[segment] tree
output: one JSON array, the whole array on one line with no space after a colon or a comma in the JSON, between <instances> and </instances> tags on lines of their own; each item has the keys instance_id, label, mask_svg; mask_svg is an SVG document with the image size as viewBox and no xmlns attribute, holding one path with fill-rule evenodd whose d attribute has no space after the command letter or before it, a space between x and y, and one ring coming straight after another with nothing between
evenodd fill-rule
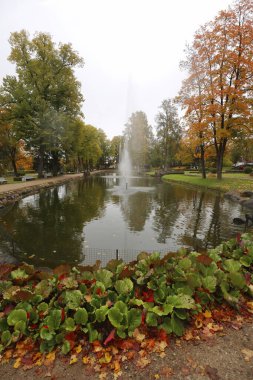
<instances>
[{"instance_id":1,"label":"tree","mask_svg":"<svg viewBox=\"0 0 253 380\"><path fill-rule=\"evenodd\" d=\"M83 124L81 131L80 141L81 141L80 147L80 151L81 165L82 169L89 170L93 168L96 165L103 153L103 152L100 145L99 136L99 131L94 126L90 125Z\"/></svg>"},{"instance_id":2,"label":"tree","mask_svg":"<svg viewBox=\"0 0 253 380\"><path fill-rule=\"evenodd\" d=\"M111 141L110 144L110 151L111 159L114 165L118 165L119 164L119 160L120 150L123 143L123 136L114 136Z\"/></svg>"},{"instance_id":3,"label":"tree","mask_svg":"<svg viewBox=\"0 0 253 380\"><path fill-rule=\"evenodd\" d=\"M182 134L182 130L178 116L177 108L173 103L171 99L163 100L163 101L160 107L160 112L156 116L156 129L157 137L160 147L163 165L167 169L175 160L175 156L179 146L179 142Z\"/></svg>"},{"instance_id":4,"label":"tree","mask_svg":"<svg viewBox=\"0 0 253 380\"><path fill-rule=\"evenodd\" d=\"M130 154L132 161L133 166L138 168L142 168L149 163L149 154L152 138L152 130L148 123L147 117L145 113L141 111L137 111L131 115L128 122L125 126L124 135L129 147Z\"/></svg>"},{"instance_id":5,"label":"tree","mask_svg":"<svg viewBox=\"0 0 253 380\"><path fill-rule=\"evenodd\" d=\"M11 46L11 52L8 60L16 65L16 76L6 76L3 80L3 85L0 91L0 104L2 108L11 108L12 116L15 120L21 136L26 142L37 153L38 159L38 172L41 177L43 172L45 155L49 154L56 163L59 159L59 152L62 148L62 142L63 130L66 125L65 120L74 118L81 114L81 106L83 99L80 89L80 84L76 79L74 73L75 67L82 66L83 61L73 49L71 44L60 44L56 47L49 34L41 33L37 33L32 40L26 30L20 32L12 33L9 41Z\"/></svg>"},{"instance_id":6,"label":"tree","mask_svg":"<svg viewBox=\"0 0 253 380\"><path fill-rule=\"evenodd\" d=\"M188 69L189 77L183 84L183 102L187 109L185 113L194 119L192 125L195 129L198 123L199 137L207 141L211 139L215 148L216 156L217 178L221 180L224 155L228 142L240 134L248 135L252 126L252 97L253 89L252 85L253 71L252 51L253 47L253 0L236 0L233 6L224 11L220 12L216 18L200 28L195 35L193 45L187 48L187 56L183 66ZM190 89L189 83L197 84Z\"/></svg>"},{"instance_id":7,"label":"tree","mask_svg":"<svg viewBox=\"0 0 253 380\"><path fill-rule=\"evenodd\" d=\"M109 167L111 162L110 153L110 141L107 137L105 133L102 129L98 129L98 140L100 148L102 152L102 153L98 161L98 168L104 168Z\"/></svg>"},{"instance_id":8,"label":"tree","mask_svg":"<svg viewBox=\"0 0 253 380\"><path fill-rule=\"evenodd\" d=\"M17 161L20 148L20 138L19 138L13 122L11 119L9 110L4 109L0 109L0 146L1 154L0 158L2 162L6 160L10 162L15 176L19 175L18 174L17 165Z\"/></svg>"}]
</instances>

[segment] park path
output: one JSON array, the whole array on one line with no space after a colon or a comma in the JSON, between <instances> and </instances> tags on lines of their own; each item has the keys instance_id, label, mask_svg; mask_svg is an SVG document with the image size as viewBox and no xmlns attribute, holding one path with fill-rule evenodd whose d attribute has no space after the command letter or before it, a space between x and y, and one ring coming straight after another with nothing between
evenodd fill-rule
<instances>
[{"instance_id":1,"label":"park path","mask_svg":"<svg viewBox=\"0 0 253 380\"><path fill-rule=\"evenodd\" d=\"M19 182L3 184L0 185L0 194L1 194L18 191L29 188L43 187L44 186L52 185L74 179L83 177L83 173L78 173L76 174L68 174L57 177L46 178L38 179L31 181Z\"/></svg>"}]
</instances>

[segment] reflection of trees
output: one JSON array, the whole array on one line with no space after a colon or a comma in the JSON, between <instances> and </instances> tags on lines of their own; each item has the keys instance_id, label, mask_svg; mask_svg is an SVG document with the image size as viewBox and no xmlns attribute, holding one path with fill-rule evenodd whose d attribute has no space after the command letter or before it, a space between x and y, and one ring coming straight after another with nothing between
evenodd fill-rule
<instances>
[{"instance_id":1,"label":"reflection of trees","mask_svg":"<svg viewBox=\"0 0 253 380\"><path fill-rule=\"evenodd\" d=\"M197 250L202 249L206 249L209 247L215 247L224 239L231 237L231 232L229 227L231 223L233 210L229 207L223 207L226 201L223 200L221 194L218 194L214 197L212 193L202 191L201 193L196 193L196 195L193 199L192 206L189 210L188 224L185 232L182 236L181 240L183 244L190 246Z\"/></svg>"},{"instance_id":2,"label":"reflection of trees","mask_svg":"<svg viewBox=\"0 0 253 380\"><path fill-rule=\"evenodd\" d=\"M149 192L138 192L133 194L132 194L127 197L122 197L120 204L124 219L128 221L129 229L132 231L142 231L144 227L146 221L150 214L152 205L152 200L151 196Z\"/></svg>"},{"instance_id":3,"label":"reflection of trees","mask_svg":"<svg viewBox=\"0 0 253 380\"><path fill-rule=\"evenodd\" d=\"M213 206L213 210L212 215L207 233L205 237L205 247L206 249L209 244L209 242L211 242L213 247L219 244L221 240L221 196L220 194L215 197L215 200ZM223 221L226 216L223 212Z\"/></svg>"},{"instance_id":4,"label":"reflection of trees","mask_svg":"<svg viewBox=\"0 0 253 380\"><path fill-rule=\"evenodd\" d=\"M157 241L160 243L166 243L166 239L171 236L171 231L174 225L179 213L177 196L175 190L176 188L172 186L163 184L157 188L157 191L155 195L155 211L153 229L158 234Z\"/></svg>"},{"instance_id":5,"label":"reflection of trees","mask_svg":"<svg viewBox=\"0 0 253 380\"><path fill-rule=\"evenodd\" d=\"M104 188L92 181L81 181L69 183L65 185L66 194L61 198L59 195L59 188L43 191L39 195L34 197L34 201L23 205L17 204L13 211L7 215L5 219L7 225L12 226L12 236L18 248L29 256L35 254L36 256L33 261L36 265L53 265L59 261L72 262L79 261L82 254L82 237L84 224L92 219L100 216L104 206ZM46 261L40 261L41 257Z\"/></svg>"},{"instance_id":6,"label":"reflection of trees","mask_svg":"<svg viewBox=\"0 0 253 380\"><path fill-rule=\"evenodd\" d=\"M229 238L232 234L230 229L233 210L237 205L229 207L229 206L219 193L215 197L213 192L201 191L189 188L186 190L184 186L173 185L173 187L167 184L159 186L155 196L155 212L153 228L158 233L157 242L165 244L167 239L171 238L181 245L192 247L195 249L204 249L215 246L221 242L221 240Z\"/></svg>"}]
</instances>

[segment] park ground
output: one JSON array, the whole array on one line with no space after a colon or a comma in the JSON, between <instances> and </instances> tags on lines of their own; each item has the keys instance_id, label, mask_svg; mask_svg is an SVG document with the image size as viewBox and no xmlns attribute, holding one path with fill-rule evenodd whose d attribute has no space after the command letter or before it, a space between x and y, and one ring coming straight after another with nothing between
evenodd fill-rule
<instances>
[{"instance_id":1,"label":"park ground","mask_svg":"<svg viewBox=\"0 0 253 380\"><path fill-rule=\"evenodd\" d=\"M137 353L135 358L122 364L120 373L116 373L112 370L108 372L106 378L103 372L96 372L96 367L83 364L81 354L76 363L70 364L70 357L59 357L51 364L47 366L36 367L31 369L13 368L14 359L7 364L0 365L0 378L5 380L17 380L21 379L28 380L48 378L55 380L75 380L108 379L136 379L140 380L144 379L199 380L253 380L253 324L249 322L241 324L239 316L230 327L226 327L221 331L212 335L211 333L203 340L186 341L185 339L175 339L170 342L168 346L162 354L153 353L145 357L144 366L138 365L141 351Z\"/></svg>"}]
</instances>

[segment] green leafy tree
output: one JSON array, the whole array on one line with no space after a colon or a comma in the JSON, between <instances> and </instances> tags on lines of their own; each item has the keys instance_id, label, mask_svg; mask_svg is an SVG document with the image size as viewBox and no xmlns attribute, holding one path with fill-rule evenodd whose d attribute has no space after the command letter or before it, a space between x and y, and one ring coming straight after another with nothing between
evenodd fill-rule
<instances>
[{"instance_id":1,"label":"green leafy tree","mask_svg":"<svg viewBox=\"0 0 253 380\"><path fill-rule=\"evenodd\" d=\"M81 144L80 149L81 167L86 170L90 170L91 169L96 165L103 153L103 152L100 145L99 137L99 133L98 129L91 125L86 125L84 124L81 130Z\"/></svg>"},{"instance_id":2,"label":"green leafy tree","mask_svg":"<svg viewBox=\"0 0 253 380\"><path fill-rule=\"evenodd\" d=\"M131 157L133 165L134 166L139 169L143 168L145 165L149 164L149 157L151 146L153 136L151 127L148 123L146 114L142 111L137 111L131 115L128 122L125 127L124 135L129 147Z\"/></svg>"},{"instance_id":3,"label":"green leafy tree","mask_svg":"<svg viewBox=\"0 0 253 380\"><path fill-rule=\"evenodd\" d=\"M102 155L100 157L97 164L98 168L104 168L109 167L111 162L110 151L110 141L107 137L105 133L102 129L98 129L98 139L101 151L102 151Z\"/></svg>"},{"instance_id":4,"label":"green leafy tree","mask_svg":"<svg viewBox=\"0 0 253 380\"><path fill-rule=\"evenodd\" d=\"M78 66L82 66L83 61L73 49L71 44L59 44L57 47L49 34L43 33L39 33L35 34L34 38L30 39L28 32L22 31L12 33L9 41L11 46L11 52L8 60L16 65L16 76L6 76L3 80L3 84L0 91L0 104L2 108L8 107L12 104L12 116L16 121L20 133L23 138L37 156L38 160L38 172L41 177L44 169L44 164L45 154L49 155L56 163L59 159L59 153L62 149L62 142L63 130L66 125L66 120L76 117L81 114L81 106L83 99L80 89L80 83L75 79L74 69Z\"/></svg>"},{"instance_id":5,"label":"green leafy tree","mask_svg":"<svg viewBox=\"0 0 253 380\"><path fill-rule=\"evenodd\" d=\"M111 141L110 144L110 154L112 163L118 165L119 161L120 150L122 145L123 145L123 136L114 136Z\"/></svg>"},{"instance_id":6,"label":"green leafy tree","mask_svg":"<svg viewBox=\"0 0 253 380\"><path fill-rule=\"evenodd\" d=\"M180 140L182 134L182 130L179 119L177 109L175 105L171 99L167 99L162 101L159 112L156 116L156 130L157 138L160 149L161 154L162 162L165 168L167 168L175 162Z\"/></svg>"}]
</instances>

